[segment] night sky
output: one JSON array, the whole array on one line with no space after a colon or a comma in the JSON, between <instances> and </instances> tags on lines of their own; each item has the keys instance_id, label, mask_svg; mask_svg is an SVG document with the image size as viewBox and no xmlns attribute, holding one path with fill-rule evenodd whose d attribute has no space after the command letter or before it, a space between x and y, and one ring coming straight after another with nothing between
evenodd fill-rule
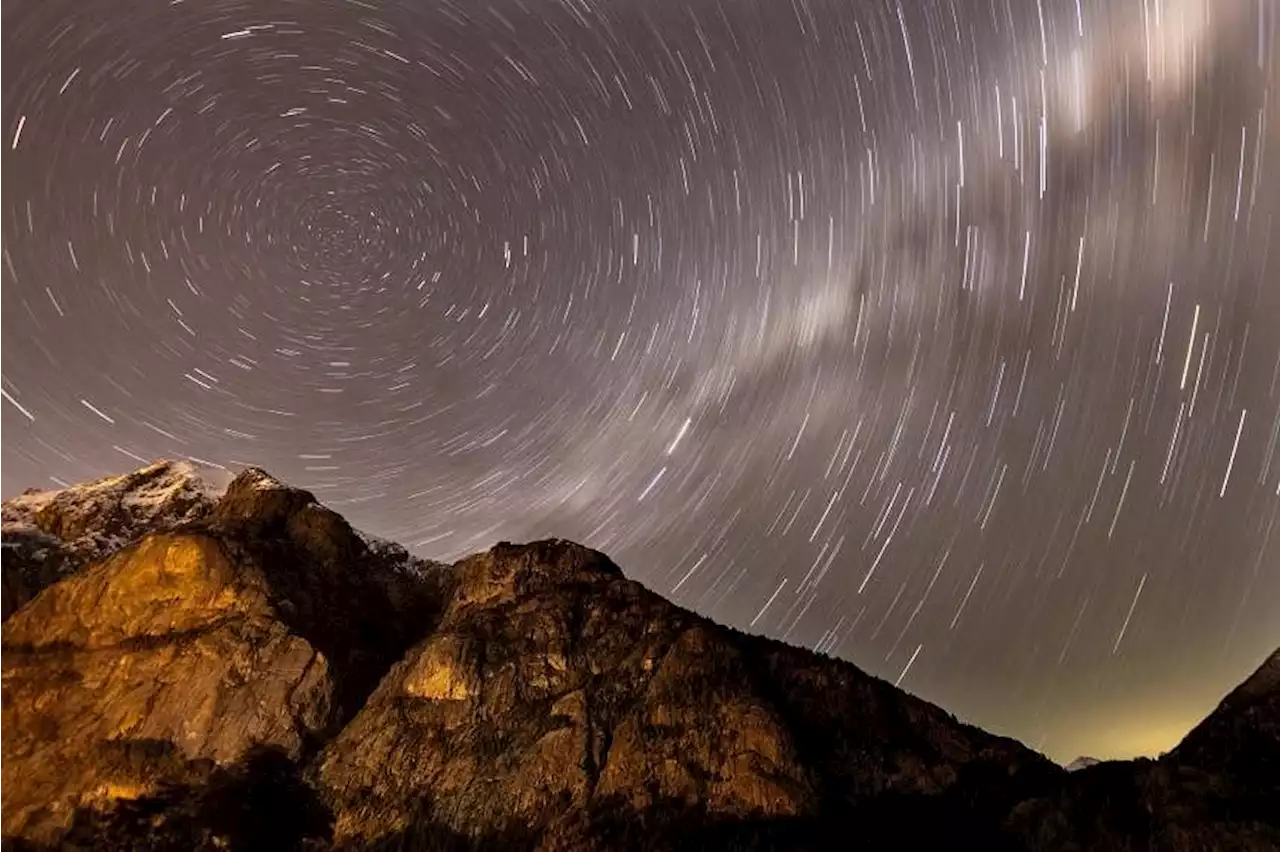
<instances>
[{"instance_id":1,"label":"night sky","mask_svg":"<svg viewBox=\"0 0 1280 852\"><path fill-rule=\"evenodd\" d=\"M121 472L160 457L265 469L316 494L359 527L437 559L552 534L600 548L651 589L717 620L845 658L988 729L1015 736L1057 758L1153 754L1171 745L1280 641L1280 6L1268 0L821 2L814 0L523 0L437 1L13 0L3 11L3 495Z\"/></svg>"}]
</instances>

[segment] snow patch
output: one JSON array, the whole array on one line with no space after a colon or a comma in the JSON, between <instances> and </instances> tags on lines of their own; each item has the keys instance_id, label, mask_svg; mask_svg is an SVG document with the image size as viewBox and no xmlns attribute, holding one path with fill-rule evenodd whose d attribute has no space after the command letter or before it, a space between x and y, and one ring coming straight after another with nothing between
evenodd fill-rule
<instances>
[{"instance_id":1,"label":"snow patch","mask_svg":"<svg viewBox=\"0 0 1280 852\"><path fill-rule=\"evenodd\" d=\"M232 478L228 471L211 468L202 468L185 461L156 464L129 476L115 478L122 486L131 478L151 470L163 471L161 476L146 479L140 486L125 489L122 498L122 504L125 508L147 512L157 512L185 493L214 502L224 494Z\"/></svg>"}]
</instances>

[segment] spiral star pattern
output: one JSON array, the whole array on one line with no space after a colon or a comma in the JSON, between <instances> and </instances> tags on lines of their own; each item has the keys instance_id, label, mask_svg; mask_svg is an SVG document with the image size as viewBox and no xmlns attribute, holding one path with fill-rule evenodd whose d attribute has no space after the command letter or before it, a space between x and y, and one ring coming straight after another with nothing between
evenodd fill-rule
<instances>
[{"instance_id":1,"label":"spiral star pattern","mask_svg":"<svg viewBox=\"0 0 1280 852\"><path fill-rule=\"evenodd\" d=\"M3 401L4 493L88 479L164 457L230 467L255 464L314 492L362 528L443 559L507 541L557 535L602 549L649 587L715 619L848 659L991 729L1017 736L1059 758L1165 749L1280 640L1280 119L1280 9L1268 2L1041 0L1035 2L401 1L16 0L4 8Z\"/></svg>"}]
</instances>

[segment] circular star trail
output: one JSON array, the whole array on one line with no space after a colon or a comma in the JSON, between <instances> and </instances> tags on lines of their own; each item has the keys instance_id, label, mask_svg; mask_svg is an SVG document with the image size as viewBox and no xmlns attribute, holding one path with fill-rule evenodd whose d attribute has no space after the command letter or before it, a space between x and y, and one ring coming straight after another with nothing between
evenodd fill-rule
<instances>
[{"instance_id":1,"label":"circular star trail","mask_svg":"<svg viewBox=\"0 0 1280 852\"><path fill-rule=\"evenodd\" d=\"M311 490L362 528L445 559L504 540L560 535L604 550L649 587L719 620L849 659L976 722L1064 758L1165 749L1280 640L1280 116L1280 13L1272 4L1200 0L984 2L288 2L19 2L4 9L3 406L5 493L87 479L169 456L233 467L253 463Z\"/></svg>"}]
</instances>

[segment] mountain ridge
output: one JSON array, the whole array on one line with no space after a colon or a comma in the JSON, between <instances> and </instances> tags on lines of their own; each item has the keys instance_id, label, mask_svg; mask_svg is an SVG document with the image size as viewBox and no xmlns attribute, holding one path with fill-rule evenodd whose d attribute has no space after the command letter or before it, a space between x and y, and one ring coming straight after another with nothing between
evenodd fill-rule
<instances>
[{"instance_id":1,"label":"mountain ridge","mask_svg":"<svg viewBox=\"0 0 1280 852\"><path fill-rule=\"evenodd\" d=\"M87 848L507 848L552 849L687 848L830 848L829 840L855 830L866 847L963 841L991 849L1126 848L1143 841L1161 848L1256 848L1280 839L1273 792L1256 784L1276 758L1277 653L1201 725L1207 732L1159 761L1110 762L1069 773L1013 740L987 733L844 662L718 625L632 582L604 555L561 539L496 547L446 566L360 534L311 495L250 467L219 490L182 463L162 462L73 492L5 502L5 594L26 595L4 622L4 835L13 842ZM278 812L268 827L255 809L266 801Z\"/></svg>"}]
</instances>

